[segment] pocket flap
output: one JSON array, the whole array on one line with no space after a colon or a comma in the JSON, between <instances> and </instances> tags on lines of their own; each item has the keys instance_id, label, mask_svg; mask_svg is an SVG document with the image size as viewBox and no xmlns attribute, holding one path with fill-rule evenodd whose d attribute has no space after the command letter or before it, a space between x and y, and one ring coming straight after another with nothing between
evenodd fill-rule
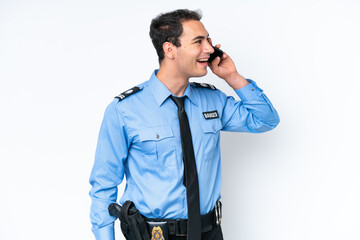
<instances>
[{"instance_id":1,"label":"pocket flap","mask_svg":"<svg viewBox=\"0 0 360 240\"><path fill-rule=\"evenodd\" d=\"M140 141L157 141L174 136L173 133L172 128L169 126L159 126L157 127L144 128L140 130L139 131L139 137Z\"/></svg>"},{"instance_id":2,"label":"pocket flap","mask_svg":"<svg viewBox=\"0 0 360 240\"><path fill-rule=\"evenodd\" d=\"M202 122L201 125L202 130L203 128L204 133L215 133L221 130L222 129L222 125L220 120L218 119L213 119L211 120L207 120Z\"/></svg>"}]
</instances>

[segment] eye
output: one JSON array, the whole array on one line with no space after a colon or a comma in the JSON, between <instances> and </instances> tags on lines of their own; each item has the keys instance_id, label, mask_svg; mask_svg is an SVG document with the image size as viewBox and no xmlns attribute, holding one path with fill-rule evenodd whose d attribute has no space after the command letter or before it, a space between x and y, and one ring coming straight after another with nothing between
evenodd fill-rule
<instances>
[{"instance_id":1,"label":"eye","mask_svg":"<svg viewBox=\"0 0 360 240\"><path fill-rule=\"evenodd\" d=\"M201 40L199 40L194 43L201 43Z\"/></svg>"}]
</instances>

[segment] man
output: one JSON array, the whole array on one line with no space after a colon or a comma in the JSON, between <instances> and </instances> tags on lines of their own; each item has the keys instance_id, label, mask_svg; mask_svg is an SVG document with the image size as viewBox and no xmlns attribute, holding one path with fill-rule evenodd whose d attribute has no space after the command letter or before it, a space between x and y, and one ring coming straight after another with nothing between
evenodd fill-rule
<instances>
[{"instance_id":1,"label":"man","mask_svg":"<svg viewBox=\"0 0 360 240\"><path fill-rule=\"evenodd\" d=\"M91 213L92 229L97 239L114 239L113 221L116 219L108 214L108 205L117 201L117 187L126 175L126 187L120 203L131 200L144 218L161 220L169 223L173 220L185 219L179 232L170 233L169 239L223 239L219 221L219 212L214 213L214 207L219 205L221 182L220 147L220 130L258 133L268 131L276 127L279 122L278 114L268 99L252 80L243 78L237 71L231 57L225 53L211 62L206 62L214 49L208 33L201 22L199 13L187 10L177 10L160 15L153 20L150 27L150 36L159 57L160 69L154 71L149 80L121 94L110 103L105 112L104 119L100 130L95 160L90 180L92 187L90 194L92 200ZM235 101L233 97L228 97L210 84L189 83L190 77L201 77L206 75L208 65L214 74L223 79L233 88L242 101ZM204 223L209 215L210 222Z\"/></svg>"}]
</instances>

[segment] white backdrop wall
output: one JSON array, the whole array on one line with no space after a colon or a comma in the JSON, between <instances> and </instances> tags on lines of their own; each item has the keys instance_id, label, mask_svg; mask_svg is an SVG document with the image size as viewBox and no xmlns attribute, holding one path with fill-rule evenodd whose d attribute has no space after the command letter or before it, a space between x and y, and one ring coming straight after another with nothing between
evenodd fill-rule
<instances>
[{"instance_id":1,"label":"white backdrop wall","mask_svg":"<svg viewBox=\"0 0 360 240\"><path fill-rule=\"evenodd\" d=\"M245 77L254 79L272 101L281 118L280 125L273 131L264 134L222 133L223 196L224 213L223 228L225 238L247 240L360 239L360 201L359 106L358 93L360 76L360 2L355 0L269 1L262 0L214 1L207 0L189 1L90 1L0 0L0 235L0 239L93 239L89 217L90 200L88 193L90 187L88 180L93 162L98 132L105 108L114 96L148 79L153 69L158 67L156 54L148 35L150 22L157 14L178 8L201 9L203 13L203 22L215 43L221 43L223 48L235 61L239 72ZM223 81L210 73L206 77L192 80L212 83L231 96L235 94ZM118 233L116 239L123 239Z\"/></svg>"}]
</instances>

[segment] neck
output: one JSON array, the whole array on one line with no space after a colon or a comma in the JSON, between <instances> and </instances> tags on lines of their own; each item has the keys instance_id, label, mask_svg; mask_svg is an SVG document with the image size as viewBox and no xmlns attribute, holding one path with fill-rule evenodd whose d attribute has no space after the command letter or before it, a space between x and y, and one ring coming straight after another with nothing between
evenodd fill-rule
<instances>
[{"instance_id":1,"label":"neck","mask_svg":"<svg viewBox=\"0 0 360 240\"><path fill-rule=\"evenodd\" d=\"M184 93L187 87L189 82L189 78L184 76L179 73L178 69L168 66L164 63L162 63L158 72L156 75L159 80L168 88L171 93L177 96L181 96L185 94Z\"/></svg>"}]
</instances>

